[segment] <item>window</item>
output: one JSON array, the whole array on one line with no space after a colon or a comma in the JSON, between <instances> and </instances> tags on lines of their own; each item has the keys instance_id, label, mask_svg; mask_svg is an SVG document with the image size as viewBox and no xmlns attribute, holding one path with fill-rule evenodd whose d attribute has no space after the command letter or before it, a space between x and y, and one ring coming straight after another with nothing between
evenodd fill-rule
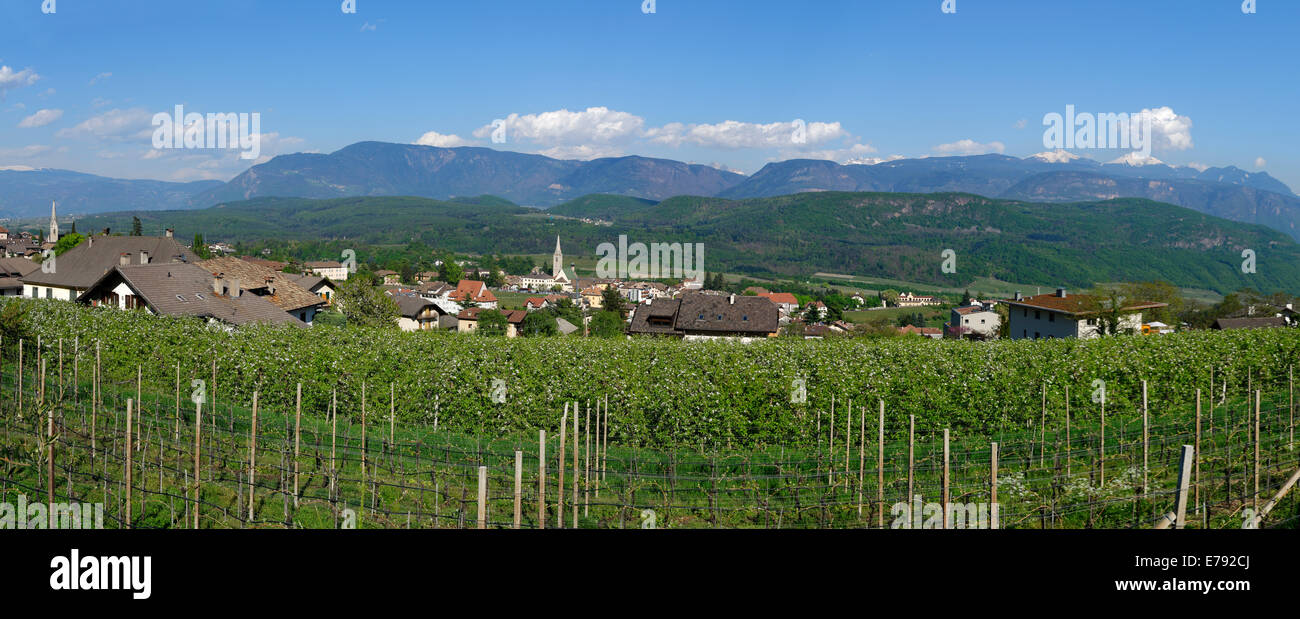
<instances>
[{"instance_id":1,"label":"window","mask_svg":"<svg viewBox=\"0 0 1300 619\"><path fill-rule=\"evenodd\" d=\"M1039 339L1040 339L1040 332L1035 332L1034 340Z\"/></svg>"},{"instance_id":2,"label":"window","mask_svg":"<svg viewBox=\"0 0 1300 619\"><path fill-rule=\"evenodd\" d=\"M1055 320L1055 315L1057 314L1049 312L1048 317L1049 315L1049 322L1054 322Z\"/></svg>"},{"instance_id":3,"label":"window","mask_svg":"<svg viewBox=\"0 0 1300 619\"><path fill-rule=\"evenodd\" d=\"M46 288L45 292L46 292L45 298L49 299L53 297L52 293L53 289L51 288Z\"/></svg>"},{"instance_id":4,"label":"window","mask_svg":"<svg viewBox=\"0 0 1300 619\"><path fill-rule=\"evenodd\" d=\"M1023 317L1027 317L1028 316L1027 312L1027 308L1022 308Z\"/></svg>"},{"instance_id":5,"label":"window","mask_svg":"<svg viewBox=\"0 0 1300 619\"><path fill-rule=\"evenodd\" d=\"M1035 320L1040 320L1041 318L1041 312L1038 310L1036 310L1035 313Z\"/></svg>"}]
</instances>

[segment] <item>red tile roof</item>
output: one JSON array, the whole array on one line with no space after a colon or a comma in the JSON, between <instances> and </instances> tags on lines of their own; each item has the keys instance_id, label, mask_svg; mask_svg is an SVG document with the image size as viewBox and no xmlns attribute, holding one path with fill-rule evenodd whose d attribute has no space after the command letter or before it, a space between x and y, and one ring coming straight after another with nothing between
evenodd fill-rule
<instances>
[{"instance_id":1,"label":"red tile roof","mask_svg":"<svg viewBox=\"0 0 1300 619\"><path fill-rule=\"evenodd\" d=\"M768 298L768 299L777 304L787 304L798 305L798 301L792 293L763 293L756 296Z\"/></svg>"}]
</instances>

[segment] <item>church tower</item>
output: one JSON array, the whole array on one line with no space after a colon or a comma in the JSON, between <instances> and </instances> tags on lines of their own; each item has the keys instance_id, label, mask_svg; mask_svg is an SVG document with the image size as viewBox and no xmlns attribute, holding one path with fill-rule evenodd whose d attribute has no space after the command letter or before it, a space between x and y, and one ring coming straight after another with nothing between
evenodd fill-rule
<instances>
[{"instance_id":1,"label":"church tower","mask_svg":"<svg viewBox=\"0 0 1300 619\"><path fill-rule=\"evenodd\" d=\"M56 243L59 239L59 230L56 218L55 202L52 202L51 211L49 230L47 241L51 243Z\"/></svg>"},{"instance_id":2,"label":"church tower","mask_svg":"<svg viewBox=\"0 0 1300 619\"><path fill-rule=\"evenodd\" d=\"M557 234L557 242L553 257L553 268L552 277L556 279L560 278L563 271L562 253L560 243L560 238Z\"/></svg>"}]
</instances>

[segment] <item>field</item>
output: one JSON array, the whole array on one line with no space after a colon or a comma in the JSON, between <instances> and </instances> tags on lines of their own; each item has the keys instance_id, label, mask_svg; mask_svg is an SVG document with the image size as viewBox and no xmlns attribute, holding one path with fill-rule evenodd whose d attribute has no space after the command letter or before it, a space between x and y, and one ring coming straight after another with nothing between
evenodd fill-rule
<instances>
[{"instance_id":1,"label":"field","mask_svg":"<svg viewBox=\"0 0 1300 619\"><path fill-rule=\"evenodd\" d=\"M770 342L749 346L644 340L504 339L449 335L249 329L229 333L184 321L49 302L21 302L30 307L20 352L11 330L0 344L0 416L4 420L2 500L21 494L104 503L106 526L193 527L196 390L205 395L199 447L200 527L334 527L354 518L365 527L473 527L481 503L487 527L513 526L515 475L520 475L520 527L557 526L620 527L809 527L896 526L912 495L926 503L987 505L996 486L1001 527L1146 527L1171 509L1181 445L1199 446L1189 517L1194 527L1241 528L1244 510L1262 505L1297 467L1291 364L1296 360L1300 336L1288 330L1187 334L1158 338L1123 337L1089 342ZM1295 497L1279 505L1267 526L1295 526ZM133 400L133 447L127 467L126 399ZM485 500L478 499L480 469L485 477ZM998 444L998 475L992 474L994 442Z\"/></svg>"}]
</instances>

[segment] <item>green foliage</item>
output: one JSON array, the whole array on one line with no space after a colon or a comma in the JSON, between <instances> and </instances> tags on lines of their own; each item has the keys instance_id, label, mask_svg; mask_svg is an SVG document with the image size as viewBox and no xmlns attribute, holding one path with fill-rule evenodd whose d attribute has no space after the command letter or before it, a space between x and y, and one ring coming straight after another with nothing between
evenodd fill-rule
<instances>
[{"instance_id":1,"label":"green foliage","mask_svg":"<svg viewBox=\"0 0 1300 619\"><path fill-rule=\"evenodd\" d=\"M507 334L508 328L508 321L505 315L501 312L496 310L488 309L479 313L477 331L479 335L490 337L503 337Z\"/></svg>"},{"instance_id":2,"label":"green foliage","mask_svg":"<svg viewBox=\"0 0 1300 619\"><path fill-rule=\"evenodd\" d=\"M207 246L201 233L195 233L193 243L191 249L193 253L202 259L209 259L211 256Z\"/></svg>"},{"instance_id":3,"label":"green foliage","mask_svg":"<svg viewBox=\"0 0 1300 619\"><path fill-rule=\"evenodd\" d=\"M130 236L143 236L142 223L138 216L132 216L132 224Z\"/></svg>"},{"instance_id":4,"label":"green foliage","mask_svg":"<svg viewBox=\"0 0 1300 619\"><path fill-rule=\"evenodd\" d=\"M621 316L625 316L627 311L627 300L619 292L616 288L611 287L602 290L602 309L607 312L611 312L616 313Z\"/></svg>"},{"instance_id":5,"label":"green foliage","mask_svg":"<svg viewBox=\"0 0 1300 619\"><path fill-rule=\"evenodd\" d=\"M69 250L75 247L85 240L86 237L76 232L72 232L68 234L60 236L59 240L57 241L53 250L56 256L60 255Z\"/></svg>"},{"instance_id":6,"label":"green foliage","mask_svg":"<svg viewBox=\"0 0 1300 619\"><path fill-rule=\"evenodd\" d=\"M303 382L304 411L326 410L332 389L339 389L340 412L359 419L361 383L366 382L375 409L388 406L387 384L396 383L398 420L432 423L433 401L440 402L440 427L482 434L555 430L563 402L609 395L612 444L693 445L700 441L731 439L735 445L813 445L817 410L829 410L831 401L885 399L889 440L906 440L908 415L916 415L919 434L951 427L955 437L1027 431L1040 423L1042 385L1048 385L1049 410L1060 415L1064 386L1070 386L1072 416L1081 426L1098 421L1101 406L1091 400L1094 379L1106 381L1108 424L1140 419L1141 380L1148 380L1154 414L1194 403L1197 391L1229 381L1231 392L1244 393L1248 370L1256 385L1284 385L1288 369L1300 356L1300 329L1273 329L1182 333L1164 336L974 342L906 338L801 340L781 337L745 345L728 342L686 342L663 338L493 338L360 328L243 327L228 333L191 318L173 318L51 301L0 300L0 326L16 305L32 308L26 320L28 347L40 335L47 345L80 337L83 365L93 358L94 343L101 345L105 383L133 385L137 364L144 364L145 392L172 394L177 363L184 382L209 376L215 358L222 402L248 406L256 389L265 411L293 411L296 382ZM490 388L493 378L506 379L511 399L509 407L492 406ZM789 393L794 379L806 380L808 403L792 405ZM6 349L14 342L6 332Z\"/></svg>"},{"instance_id":7,"label":"green foliage","mask_svg":"<svg viewBox=\"0 0 1300 619\"><path fill-rule=\"evenodd\" d=\"M356 327L373 327L391 329L396 329L401 310L396 302L381 289L374 286L364 277L351 277L347 280L336 284L334 300L336 306L346 317L347 324Z\"/></svg>"},{"instance_id":8,"label":"green foliage","mask_svg":"<svg viewBox=\"0 0 1300 619\"><path fill-rule=\"evenodd\" d=\"M625 324L624 320L617 311L604 310L596 313L592 319L590 326L590 332L592 336L600 338L616 338L624 335L625 331Z\"/></svg>"},{"instance_id":9,"label":"green foliage","mask_svg":"<svg viewBox=\"0 0 1300 619\"><path fill-rule=\"evenodd\" d=\"M542 311L533 311L526 316L521 325L522 335L530 337L537 336L554 336L559 335L559 329L555 318L552 314Z\"/></svg>"}]
</instances>

